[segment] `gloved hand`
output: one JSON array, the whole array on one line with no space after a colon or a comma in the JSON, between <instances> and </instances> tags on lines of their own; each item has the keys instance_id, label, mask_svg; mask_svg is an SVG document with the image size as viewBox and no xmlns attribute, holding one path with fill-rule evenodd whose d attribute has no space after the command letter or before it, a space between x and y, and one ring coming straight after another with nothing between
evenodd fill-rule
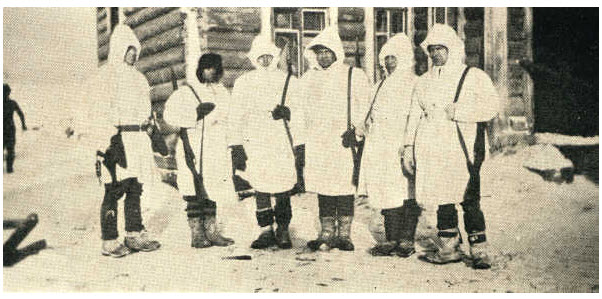
<instances>
[{"instance_id":1,"label":"gloved hand","mask_svg":"<svg viewBox=\"0 0 602 299\"><path fill-rule=\"evenodd\" d=\"M232 147L231 145L232 152L231 150L232 163L235 170L239 170L244 171L246 170L246 161L248 158L246 154L242 145L233 145Z\"/></svg>"},{"instance_id":2,"label":"gloved hand","mask_svg":"<svg viewBox=\"0 0 602 299\"><path fill-rule=\"evenodd\" d=\"M355 128L352 128L346 131L341 135L343 147L348 148L352 146L356 146L358 142L357 141L355 132Z\"/></svg>"},{"instance_id":3,"label":"gloved hand","mask_svg":"<svg viewBox=\"0 0 602 299\"><path fill-rule=\"evenodd\" d=\"M284 120L289 121L290 121L291 117L291 113L289 108L286 106L281 105L277 105L272 112L272 116L274 120L286 119Z\"/></svg>"},{"instance_id":4,"label":"gloved hand","mask_svg":"<svg viewBox=\"0 0 602 299\"><path fill-rule=\"evenodd\" d=\"M206 117L209 113L213 111L215 107L215 103L205 102L199 104L196 109L197 117L197 121L201 120Z\"/></svg>"}]
</instances>

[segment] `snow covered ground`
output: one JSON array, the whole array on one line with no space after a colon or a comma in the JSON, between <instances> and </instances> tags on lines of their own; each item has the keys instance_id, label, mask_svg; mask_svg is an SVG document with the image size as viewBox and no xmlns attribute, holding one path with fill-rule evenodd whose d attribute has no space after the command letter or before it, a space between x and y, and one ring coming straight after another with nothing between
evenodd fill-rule
<instances>
[{"instance_id":1,"label":"snow covered ground","mask_svg":"<svg viewBox=\"0 0 602 299\"><path fill-rule=\"evenodd\" d=\"M22 218L33 211L39 214L40 222L21 246L42 239L48 240L49 248L29 257L12 267L3 268L3 291L148 291L280 292L599 292L599 200L598 185L579 174L570 185L547 182L522 167L527 151L522 146L496 156L484 165L484 182L488 187L482 205L487 221L490 247L495 263L491 270L472 270L463 263L441 266L428 264L419 260L416 255L406 259L370 256L368 250L374 242L368 230L373 211L366 205L358 206L352 235L357 250L351 253L338 251L311 253L306 251L305 243L317 235L317 199L313 193L293 198L293 218L291 226L294 248L290 250L253 250L248 247L257 234L253 199L221 206L218 215L224 234L235 239L236 245L225 248L193 249L189 247L189 233L183 203L176 191L167 186L159 186L151 198L147 189L143 203L145 223L150 232L162 242L162 248L155 252L133 254L121 259L106 258L100 254L100 238L99 215L102 191L94 176L93 167L72 157L79 142L65 137L61 129L43 127L38 131L31 130L17 136L17 156L14 174L3 176L3 218ZM224 256L249 254L253 260L222 260ZM419 237L430 234L423 220L419 226ZM123 233L123 210L120 210L119 225ZM3 231L5 241L12 231Z\"/></svg>"}]
</instances>

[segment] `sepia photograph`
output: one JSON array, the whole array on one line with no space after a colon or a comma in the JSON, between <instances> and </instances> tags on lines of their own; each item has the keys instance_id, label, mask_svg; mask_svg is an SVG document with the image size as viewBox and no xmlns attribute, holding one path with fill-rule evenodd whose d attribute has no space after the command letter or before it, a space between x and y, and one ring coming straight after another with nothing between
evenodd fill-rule
<instances>
[{"instance_id":1,"label":"sepia photograph","mask_svg":"<svg viewBox=\"0 0 602 299\"><path fill-rule=\"evenodd\" d=\"M599 293L599 7L331 7L325 7L3 7L3 272L2 293L159 293Z\"/></svg>"}]
</instances>

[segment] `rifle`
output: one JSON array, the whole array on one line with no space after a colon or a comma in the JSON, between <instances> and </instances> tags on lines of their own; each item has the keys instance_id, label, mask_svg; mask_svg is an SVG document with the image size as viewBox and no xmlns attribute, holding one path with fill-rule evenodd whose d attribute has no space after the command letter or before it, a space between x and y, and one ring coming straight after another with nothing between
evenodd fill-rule
<instances>
[{"instance_id":1,"label":"rifle","mask_svg":"<svg viewBox=\"0 0 602 299\"><path fill-rule=\"evenodd\" d=\"M356 142L350 146L354 166L352 178L352 184L357 187L359 183L359 177L361 158L363 153L364 141ZM348 75L347 96L347 132L352 132L353 138L355 138L355 129L351 123L351 84L353 67L349 67Z\"/></svg>"}]
</instances>

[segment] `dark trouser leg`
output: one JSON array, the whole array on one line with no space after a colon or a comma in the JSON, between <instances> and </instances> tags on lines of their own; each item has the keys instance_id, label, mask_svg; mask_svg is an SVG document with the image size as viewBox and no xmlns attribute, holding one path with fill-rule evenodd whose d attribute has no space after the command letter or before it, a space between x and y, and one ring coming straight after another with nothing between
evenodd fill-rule
<instances>
[{"instance_id":1,"label":"dark trouser leg","mask_svg":"<svg viewBox=\"0 0 602 299\"><path fill-rule=\"evenodd\" d=\"M272 225L274 221L274 212L272 208L270 197L270 193L257 192L256 199L256 216L259 227L264 227Z\"/></svg>"},{"instance_id":2,"label":"dark trouser leg","mask_svg":"<svg viewBox=\"0 0 602 299\"><path fill-rule=\"evenodd\" d=\"M414 239L416 231L418 220L422 212L415 199L408 199L404 201L402 208L403 212L403 217L402 226L400 234L401 234L400 239L403 240L414 242Z\"/></svg>"},{"instance_id":3,"label":"dark trouser leg","mask_svg":"<svg viewBox=\"0 0 602 299\"><path fill-rule=\"evenodd\" d=\"M377 256L388 256L392 255L398 244L401 237L401 228L403 221L403 211L402 207L396 207L398 208L384 209L380 212L384 217L384 225L386 238L387 242L383 242L378 244L370 251L372 255Z\"/></svg>"},{"instance_id":4,"label":"dark trouser leg","mask_svg":"<svg viewBox=\"0 0 602 299\"><path fill-rule=\"evenodd\" d=\"M337 198L333 196L329 196L318 194L319 215L321 218L324 217L336 217L337 209Z\"/></svg>"},{"instance_id":5,"label":"dark trouser leg","mask_svg":"<svg viewBox=\"0 0 602 299\"><path fill-rule=\"evenodd\" d=\"M487 269L491 267L492 261L487 252L487 240L485 231L486 229L484 215L480 207L480 196L476 193L468 193L462 205L464 213L464 222L466 231L468 235L468 240L470 245L470 249L472 260L472 267L476 269Z\"/></svg>"},{"instance_id":6,"label":"dark trouser leg","mask_svg":"<svg viewBox=\"0 0 602 299\"><path fill-rule=\"evenodd\" d=\"M15 140L14 133L13 131L13 136L9 136L4 138L4 147L7 151L6 160L6 167L7 173L12 173L13 171L13 166L15 158Z\"/></svg>"},{"instance_id":7,"label":"dark trouser leg","mask_svg":"<svg viewBox=\"0 0 602 299\"><path fill-rule=\"evenodd\" d=\"M288 228L292 217L292 209L291 205L290 196L288 193L276 194L275 215L275 219L278 226L276 233L276 237L279 247L284 249L288 249L292 247L292 243L290 237Z\"/></svg>"},{"instance_id":8,"label":"dark trouser leg","mask_svg":"<svg viewBox=\"0 0 602 299\"><path fill-rule=\"evenodd\" d=\"M124 195L124 191L119 182L114 184L105 184L105 193L101 207L100 216L101 230L101 234L102 240L114 240L118 238L117 219L118 212L117 207L117 201Z\"/></svg>"},{"instance_id":9,"label":"dark trouser leg","mask_svg":"<svg viewBox=\"0 0 602 299\"><path fill-rule=\"evenodd\" d=\"M125 216L125 228L126 232L137 232L141 231L145 229L142 223L140 200L143 189L142 188L142 184L138 182L137 178L129 178L122 181L124 185L126 194L124 208Z\"/></svg>"}]
</instances>

